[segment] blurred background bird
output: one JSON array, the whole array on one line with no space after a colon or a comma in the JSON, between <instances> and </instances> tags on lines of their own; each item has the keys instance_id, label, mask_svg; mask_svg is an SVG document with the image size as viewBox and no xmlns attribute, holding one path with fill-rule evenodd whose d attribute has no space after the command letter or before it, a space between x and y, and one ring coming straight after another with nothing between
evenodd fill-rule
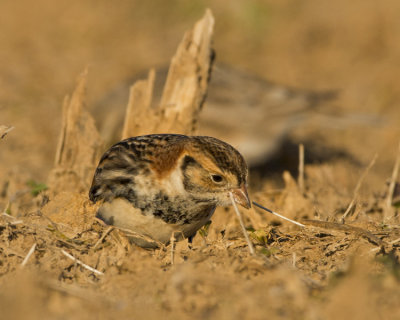
<instances>
[{"instance_id":1,"label":"blurred background bird","mask_svg":"<svg viewBox=\"0 0 400 320\"><path fill-rule=\"evenodd\" d=\"M297 140L292 135L298 128L307 133L302 139L303 143L313 136L312 146L307 146L308 158L314 161L320 161L337 156L347 156L340 150L335 150L332 146L328 151L322 139L318 140L319 135L313 134L312 131L320 132L326 129L341 130L358 125L377 126L381 121L380 117L354 113L341 114L336 105L339 92L332 90L312 90L298 89L269 81L263 78L223 63L217 63L212 70L206 101L200 113L197 126L199 134L216 137L231 144L241 152L249 165L258 177L272 174L284 170L296 170L298 162ZM95 117L103 137L109 144L114 143L120 139L122 126L129 94L129 87L137 80L147 78L147 72L143 72L123 82L98 100L93 107ZM157 106L160 101L164 84L168 73L168 66L157 69L154 87L153 100L153 106Z\"/></svg>"}]
</instances>

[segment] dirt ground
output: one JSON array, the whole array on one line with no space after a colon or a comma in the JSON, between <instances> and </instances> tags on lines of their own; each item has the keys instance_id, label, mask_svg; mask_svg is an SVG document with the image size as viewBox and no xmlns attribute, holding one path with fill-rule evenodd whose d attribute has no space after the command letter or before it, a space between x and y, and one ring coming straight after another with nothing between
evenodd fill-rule
<instances>
[{"instance_id":1,"label":"dirt ground","mask_svg":"<svg viewBox=\"0 0 400 320\"><path fill-rule=\"evenodd\" d=\"M61 1L38 0L34 4L26 0L0 2L0 125L15 126L0 142L0 319L107 319L111 318L274 319L400 319L400 184L399 176L388 206L388 194L400 138L400 19L400 3L396 1L338 1L318 0L296 1L237 1L227 5L225 1L135 1ZM299 92L335 92L335 98L320 102L318 109L303 108L301 122L288 111L278 118L270 116L268 104L249 111L255 121L251 131L227 108L231 132L214 124L213 132L236 146L243 145L262 150L265 140L274 145L260 162L249 161L251 172L250 195L253 200L306 225L299 227L255 208L241 210L257 255L250 255L232 208L218 208L210 226L195 237L193 248L189 249L185 241L178 242L173 265L170 247L149 251L131 245L123 234L102 224L94 218L96 207L91 204L85 192L65 192L48 188L48 176L53 167L58 137L60 132L63 97L73 91L77 75L89 65L87 107L99 124L113 118L117 127L123 105L105 109L101 106L110 93L150 67L162 67L168 63L185 31L202 16L206 7L211 7L216 20L214 43L218 63L222 63L260 80L261 92L240 82L234 89L258 95L269 88L269 82L292 90L288 99ZM221 103L210 93L207 115L200 124L199 133L209 132L208 121ZM298 143L305 145L305 175L304 188L298 182ZM228 98L229 105L254 105L238 94ZM286 100L275 108L284 111ZM295 119L297 126L286 125ZM103 132L103 138L113 140Z\"/></svg>"}]
</instances>

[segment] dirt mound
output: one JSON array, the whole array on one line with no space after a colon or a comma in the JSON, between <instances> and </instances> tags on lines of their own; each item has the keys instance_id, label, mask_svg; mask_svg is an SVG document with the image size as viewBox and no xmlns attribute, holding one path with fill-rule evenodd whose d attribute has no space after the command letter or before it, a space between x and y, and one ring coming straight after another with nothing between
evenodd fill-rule
<instances>
[{"instance_id":1,"label":"dirt mound","mask_svg":"<svg viewBox=\"0 0 400 320\"><path fill-rule=\"evenodd\" d=\"M211 225L196 236L193 247L189 249L185 241L179 242L175 252L175 264L171 265L170 247L147 251L130 244L124 234L103 224L95 218L95 209L85 194L63 193L51 198L45 192L35 197L30 195L31 201L38 204L31 212L20 217L12 217L4 213L0 220L0 268L1 280L0 306L9 318L24 318L27 313L33 318L39 318L45 314L53 318L108 318L112 317L181 318L246 318L263 319L267 314L270 319L337 319L349 314L362 319L372 319L379 315L387 319L395 319L399 295L399 245L400 228L390 224L381 225L381 208L358 216L350 225L317 220L304 220L305 228L286 223L253 208L244 213L250 236L256 248L256 256L250 256L232 209L219 209ZM274 200L262 193L255 193L257 201L285 207L294 219L313 212L310 199L314 197L312 189L308 189L301 205L299 192L289 185L274 195ZM297 212L288 208L299 205L301 210Z\"/></svg>"}]
</instances>

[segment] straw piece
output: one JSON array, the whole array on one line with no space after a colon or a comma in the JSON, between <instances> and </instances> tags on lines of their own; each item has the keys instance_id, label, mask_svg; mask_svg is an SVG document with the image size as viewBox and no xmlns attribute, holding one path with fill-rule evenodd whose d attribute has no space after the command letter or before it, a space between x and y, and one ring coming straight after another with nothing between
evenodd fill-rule
<instances>
[{"instance_id":1,"label":"straw piece","mask_svg":"<svg viewBox=\"0 0 400 320\"><path fill-rule=\"evenodd\" d=\"M103 234L95 244L93 247L93 249L94 251L101 242L102 244L102 242L105 238L114 228L114 226L110 226Z\"/></svg>"},{"instance_id":2,"label":"straw piece","mask_svg":"<svg viewBox=\"0 0 400 320\"><path fill-rule=\"evenodd\" d=\"M369 171L375 163L377 158L377 154L376 153L368 166L360 177L354 190L353 197L353 198L349 205L347 209L341 218L342 222L345 219L354 205L356 200L358 196L359 190L365 178Z\"/></svg>"},{"instance_id":3,"label":"straw piece","mask_svg":"<svg viewBox=\"0 0 400 320\"><path fill-rule=\"evenodd\" d=\"M262 209L279 217L292 223L302 227L306 227L305 225L293 220L288 218L273 211L253 201L252 203L257 207Z\"/></svg>"},{"instance_id":4,"label":"straw piece","mask_svg":"<svg viewBox=\"0 0 400 320\"><path fill-rule=\"evenodd\" d=\"M305 145L301 144L299 146L299 166L298 171L299 169L298 181L298 185L301 193L305 192L304 191L304 146Z\"/></svg>"},{"instance_id":5,"label":"straw piece","mask_svg":"<svg viewBox=\"0 0 400 320\"><path fill-rule=\"evenodd\" d=\"M244 235L249 249L250 254L254 256L255 252L253 245L248 236L246 228L245 228L243 220L240 212L234 200L233 195L231 192L229 193L232 204L237 215L242 229Z\"/></svg>"},{"instance_id":6,"label":"straw piece","mask_svg":"<svg viewBox=\"0 0 400 320\"><path fill-rule=\"evenodd\" d=\"M25 257L22 263L21 262L21 267L24 267L27 263L31 256L33 254L37 244L35 242L30 249L28 253Z\"/></svg>"},{"instance_id":7,"label":"straw piece","mask_svg":"<svg viewBox=\"0 0 400 320\"><path fill-rule=\"evenodd\" d=\"M386 200L386 210L384 211L385 217L386 218L390 218L389 214L390 215L393 215L392 204L393 200L393 196L396 184L396 181L399 174L400 160L400 143L399 143L397 156L396 159L395 164L393 168L392 174L388 191L388 194Z\"/></svg>"},{"instance_id":8,"label":"straw piece","mask_svg":"<svg viewBox=\"0 0 400 320\"><path fill-rule=\"evenodd\" d=\"M87 269L92 272L99 275L104 275L104 273L94 268L87 265L81 261L71 255L65 251L66 250L61 249L61 252L67 257L72 260L76 263Z\"/></svg>"},{"instance_id":9,"label":"straw piece","mask_svg":"<svg viewBox=\"0 0 400 320\"><path fill-rule=\"evenodd\" d=\"M14 128L15 127L11 126L0 125L0 139L3 139L8 133L14 129Z\"/></svg>"}]
</instances>

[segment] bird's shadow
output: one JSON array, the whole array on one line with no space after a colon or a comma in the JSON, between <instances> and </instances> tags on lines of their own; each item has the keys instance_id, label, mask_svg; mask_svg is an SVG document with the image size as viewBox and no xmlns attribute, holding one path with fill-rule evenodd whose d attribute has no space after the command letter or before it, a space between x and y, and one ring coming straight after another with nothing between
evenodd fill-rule
<instances>
[{"instance_id":1,"label":"bird's shadow","mask_svg":"<svg viewBox=\"0 0 400 320\"><path fill-rule=\"evenodd\" d=\"M290 137L285 137L276 152L270 157L266 158L263 162L250 166L250 182L253 187L263 183L267 179L273 180L279 183L283 183L282 177L283 171L289 171L293 177L297 177L299 172L299 144L291 139ZM337 147L329 146L322 142L318 142L309 138L308 140L302 141L305 149L304 160L305 165L310 164L316 164L329 163L340 160L344 160L349 163L355 166L359 167L363 164L352 155L345 150Z\"/></svg>"}]
</instances>

